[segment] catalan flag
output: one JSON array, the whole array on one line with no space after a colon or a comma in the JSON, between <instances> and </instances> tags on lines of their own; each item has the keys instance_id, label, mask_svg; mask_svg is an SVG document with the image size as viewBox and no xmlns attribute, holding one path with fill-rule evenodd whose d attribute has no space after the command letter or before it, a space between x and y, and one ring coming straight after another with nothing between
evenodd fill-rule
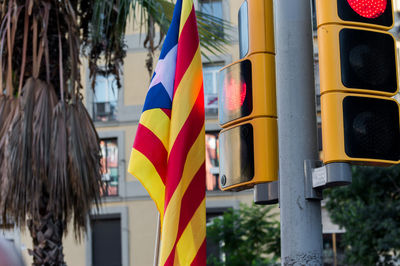
<instances>
[{"instance_id":1,"label":"catalan flag","mask_svg":"<svg viewBox=\"0 0 400 266\"><path fill-rule=\"evenodd\" d=\"M194 6L192 0L177 0L170 28L165 39L158 63L155 70L145 102L134 142L128 171L140 180L154 201L160 213L161 219L161 240L159 265L206 265L206 244L205 240L206 232L205 209L205 141L204 118L204 100L201 57L199 43Z\"/></svg>"}]
</instances>

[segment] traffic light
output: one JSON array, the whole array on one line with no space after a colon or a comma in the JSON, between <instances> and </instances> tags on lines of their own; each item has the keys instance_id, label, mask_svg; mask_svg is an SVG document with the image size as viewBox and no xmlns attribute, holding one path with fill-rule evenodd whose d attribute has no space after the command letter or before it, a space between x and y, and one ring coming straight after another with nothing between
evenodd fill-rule
<instances>
[{"instance_id":1,"label":"traffic light","mask_svg":"<svg viewBox=\"0 0 400 266\"><path fill-rule=\"evenodd\" d=\"M273 24L273 8L272 0L263 1L255 0L247 0L242 5L239 11L239 42L241 59L221 69L219 73L222 77L223 83L219 87L219 123L223 129L220 133L220 182L222 190L241 190L250 188L259 183L274 181L278 179L278 162L277 117L275 82L275 56Z\"/></svg>"},{"instance_id":2,"label":"traffic light","mask_svg":"<svg viewBox=\"0 0 400 266\"><path fill-rule=\"evenodd\" d=\"M391 0L317 0L318 45L321 99L321 116L322 122L323 160L325 164L336 162L351 162L361 164L387 165L400 163L400 147L399 104L392 98L398 91L398 81L396 47L394 37L387 31L393 27L393 15Z\"/></svg>"}]
</instances>

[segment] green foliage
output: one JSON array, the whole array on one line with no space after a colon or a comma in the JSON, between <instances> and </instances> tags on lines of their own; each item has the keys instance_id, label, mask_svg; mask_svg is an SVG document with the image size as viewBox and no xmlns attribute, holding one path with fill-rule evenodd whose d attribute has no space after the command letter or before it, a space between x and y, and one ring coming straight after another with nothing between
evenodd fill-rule
<instances>
[{"instance_id":1,"label":"green foliage","mask_svg":"<svg viewBox=\"0 0 400 266\"><path fill-rule=\"evenodd\" d=\"M215 218L207 227L207 239L208 243L213 243L220 246L220 251L225 259L212 255L207 258L207 265L225 266L262 265L276 265L276 261L280 255L280 227L279 220L275 217L279 214L271 212L273 206L260 206L254 205L250 207L246 205L242 204L239 210L230 209L224 213L222 217Z\"/></svg>"},{"instance_id":2,"label":"green foliage","mask_svg":"<svg viewBox=\"0 0 400 266\"><path fill-rule=\"evenodd\" d=\"M330 214L332 221L337 224L346 229L343 240L344 247L346 247L346 260L349 265L395 265L395 262L400 259L399 253L400 249L400 167L396 166L388 168L370 167L358 167L353 167L353 180L351 185L344 187L336 188L326 191L327 201L326 207Z\"/></svg>"}]
</instances>

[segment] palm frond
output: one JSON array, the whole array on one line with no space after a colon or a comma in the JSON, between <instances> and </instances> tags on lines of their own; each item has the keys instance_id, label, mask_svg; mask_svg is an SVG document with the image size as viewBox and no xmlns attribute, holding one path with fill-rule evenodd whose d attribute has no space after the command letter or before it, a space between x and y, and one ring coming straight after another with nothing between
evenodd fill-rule
<instances>
[{"instance_id":1,"label":"palm frond","mask_svg":"<svg viewBox=\"0 0 400 266\"><path fill-rule=\"evenodd\" d=\"M16 110L18 106L17 99L13 99L3 95L1 96L2 100L1 104L2 110L0 114L2 122L0 129L0 191L8 192L8 183L7 181L8 177L7 172L8 174L8 131L13 120ZM0 195L0 214L2 214L3 210L6 206L5 201L7 193L2 192ZM5 223L6 217L5 215L2 217L4 225Z\"/></svg>"},{"instance_id":2,"label":"palm frond","mask_svg":"<svg viewBox=\"0 0 400 266\"><path fill-rule=\"evenodd\" d=\"M200 42L201 47L203 48L202 55L208 58L206 51L211 54L215 55L226 52L225 46L232 42L233 38L232 34L233 30L233 26L227 21L210 15L200 11L196 11L197 22Z\"/></svg>"},{"instance_id":3,"label":"palm frond","mask_svg":"<svg viewBox=\"0 0 400 266\"><path fill-rule=\"evenodd\" d=\"M69 177L67 171L68 159L67 161L68 148L67 144L66 115L66 110L67 106L64 101L59 101L52 112L52 119L51 144L48 181L49 193L49 204L47 209L53 211L56 217L61 217L62 220L66 221L70 220L72 207L71 196L72 198Z\"/></svg>"},{"instance_id":4,"label":"palm frond","mask_svg":"<svg viewBox=\"0 0 400 266\"><path fill-rule=\"evenodd\" d=\"M55 94L54 88L49 84L43 81L37 80L35 89L34 102L32 132L33 130L32 147L32 160L33 176L40 178L41 182L45 182L48 178L48 171L50 164L50 145L52 122L52 113L57 101L57 97Z\"/></svg>"},{"instance_id":5,"label":"palm frond","mask_svg":"<svg viewBox=\"0 0 400 266\"><path fill-rule=\"evenodd\" d=\"M92 89L95 85L95 78L98 72L104 75L115 74L119 88L120 86L120 70L122 66L122 59L125 57L127 48L124 42L127 22L131 18L137 22L141 33L144 28L146 35L144 42L144 46L149 52L146 64L151 75L152 65L152 57L155 50L159 48L162 41L167 32L172 20L174 5L171 1L165 0L95 0L93 10L91 25L91 35L84 42L87 51L88 49L90 75L92 78ZM231 33L233 28L229 22L202 12L196 12L200 42L203 56L207 58L210 53L215 55L224 52L224 46L230 43L232 39ZM98 66L101 59L105 61L104 68L99 68ZM159 31L156 31L156 25Z\"/></svg>"},{"instance_id":6,"label":"palm frond","mask_svg":"<svg viewBox=\"0 0 400 266\"><path fill-rule=\"evenodd\" d=\"M101 155L98 137L93 124L84 107L80 100L75 103L71 104L67 110L68 165L67 170L70 182L70 189L72 204L74 215L73 222L76 234L86 229L86 216L90 211L94 201L97 206L100 202L101 168L100 161ZM85 164L81 163L85 160Z\"/></svg>"},{"instance_id":7,"label":"palm frond","mask_svg":"<svg viewBox=\"0 0 400 266\"><path fill-rule=\"evenodd\" d=\"M38 213L39 207L36 203L35 198L35 194L40 195L42 189L39 185L36 178L33 178L31 149L32 151L32 128L34 103L33 99L36 85L35 80L31 77L23 87L21 96L18 100L17 104L20 110L16 110L7 135L7 140L8 144L6 157L9 163L7 165L7 176L1 181L9 185L7 189L2 191L5 195L5 205L7 207L2 210L5 217L8 213L16 220L16 223L24 225L27 213Z\"/></svg>"}]
</instances>

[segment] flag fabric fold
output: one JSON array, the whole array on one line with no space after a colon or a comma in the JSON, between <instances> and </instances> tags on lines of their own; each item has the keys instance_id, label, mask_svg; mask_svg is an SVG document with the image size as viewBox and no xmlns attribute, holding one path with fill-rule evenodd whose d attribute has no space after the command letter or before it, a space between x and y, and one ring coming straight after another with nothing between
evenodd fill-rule
<instances>
[{"instance_id":1,"label":"flag fabric fold","mask_svg":"<svg viewBox=\"0 0 400 266\"><path fill-rule=\"evenodd\" d=\"M192 0L177 0L172 21L169 29L154 73L151 82L137 130L132 150L128 171L139 179L154 201L160 213L161 221L161 240L159 265L206 265L205 185L205 158L204 97L201 58L195 12Z\"/></svg>"}]
</instances>

